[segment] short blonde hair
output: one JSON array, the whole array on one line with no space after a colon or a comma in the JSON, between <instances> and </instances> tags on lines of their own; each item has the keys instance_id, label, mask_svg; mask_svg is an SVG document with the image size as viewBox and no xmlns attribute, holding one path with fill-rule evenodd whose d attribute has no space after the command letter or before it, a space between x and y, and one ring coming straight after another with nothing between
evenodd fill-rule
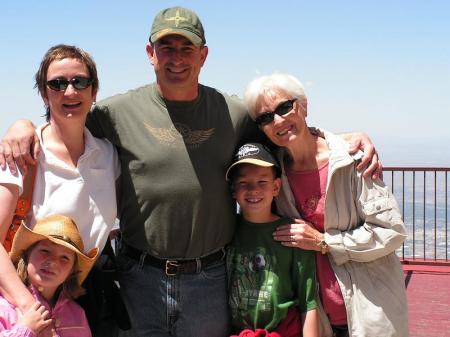
<instances>
[{"instance_id":1,"label":"short blonde hair","mask_svg":"<svg viewBox=\"0 0 450 337\"><path fill-rule=\"evenodd\" d=\"M286 94L292 98L296 98L298 103L306 110L306 103L307 99L304 90L304 88L300 81L292 75L280 73L275 73L273 74L259 77L250 82L247 87L244 94L244 101L247 108L248 112L253 119L255 119L258 106L265 96L276 96L282 94Z\"/></svg>"}]
</instances>

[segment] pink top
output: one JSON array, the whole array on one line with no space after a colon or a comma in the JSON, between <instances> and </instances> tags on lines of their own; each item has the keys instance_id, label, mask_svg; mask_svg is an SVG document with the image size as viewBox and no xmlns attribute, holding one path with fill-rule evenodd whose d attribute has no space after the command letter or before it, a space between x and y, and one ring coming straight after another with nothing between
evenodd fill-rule
<instances>
[{"instance_id":1,"label":"pink top","mask_svg":"<svg viewBox=\"0 0 450 337\"><path fill-rule=\"evenodd\" d=\"M324 215L326 188L328 173L328 162L317 170L296 172L298 171L285 170L287 177L296 202L297 208L303 219L313 224L316 229L322 233L324 232ZM319 292L324 309L327 314L332 325L347 325L347 319L345 305L340 288L335 275L333 271L327 255L323 255L319 253L316 256L316 268L319 285Z\"/></svg>"},{"instance_id":2,"label":"pink top","mask_svg":"<svg viewBox=\"0 0 450 337\"><path fill-rule=\"evenodd\" d=\"M53 324L57 334L60 337L92 337L91 332L83 309L78 304L64 296L62 291L53 309L51 308L45 299L41 297L39 293L32 287L30 290L35 298L45 306L50 311L50 316L53 320ZM0 337L35 337L36 335L28 328L22 325L17 324L17 314L14 306L5 299L4 297L0 296Z\"/></svg>"}]
</instances>

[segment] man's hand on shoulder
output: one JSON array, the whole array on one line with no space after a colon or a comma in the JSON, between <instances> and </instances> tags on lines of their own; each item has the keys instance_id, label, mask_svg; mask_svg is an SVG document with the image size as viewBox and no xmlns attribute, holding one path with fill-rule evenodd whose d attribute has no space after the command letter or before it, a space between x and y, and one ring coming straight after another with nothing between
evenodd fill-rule
<instances>
[{"instance_id":1,"label":"man's hand on shoulder","mask_svg":"<svg viewBox=\"0 0 450 337\"><path fill-rule=\"evenodd\" d=\"M361 161L356 168L360 171L364 171L363 174L364 177L368 177L371 176L373 180L378 178L382 179L382 164L380 160L377 152L373 143L367 134L360 132L351 133L342 135L343 138L348 141L350 145L349 149L349 153L352 154L361 149L364 153Z\"/></svg>"},{"instance_id":2,"label":"man's hand on shoulder","mask_svg":"<svg viewBox=\"0 0 450 337\"><path fill-rule=\"evenodd\" d=\"M12 173L16 175L18 167L23 173L27 171L27 164L34 164L40 152L40 145L39 140L35 132L35 126L28 120L19 120L10 127L0 144L0 165L1 169L5 169L7 164L8 165Z\"/></svg>"}]
</instances>

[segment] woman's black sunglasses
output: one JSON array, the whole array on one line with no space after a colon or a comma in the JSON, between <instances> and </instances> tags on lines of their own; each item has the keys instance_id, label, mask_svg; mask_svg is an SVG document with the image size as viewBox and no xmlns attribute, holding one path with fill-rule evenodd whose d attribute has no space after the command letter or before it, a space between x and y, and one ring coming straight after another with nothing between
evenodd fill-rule
<instances>
[{"instance_id":1,"label":"woman's black sunglasses","mask_svg":"<svg viewBox=\"0 0 450 337\"><path fill-rule=\"evenodd\" d=\"M293 98L293 99L285 101L279 104L276 109L272 112L263 112L260 116L256 117L255 121L257 125L261 127L272 122L274 120L275 114L279 115L281 116L286 114L292 110L293 109L293 105L297 98Z\"/></svg>"},{"instance_id":2,"label":"woman's black sunglasses","mask_svg":"<svg viewBox=\"0 0 450 337\"><path fill-rule=\"evenodd\" d=\"M75 89L80 90L86 89L88 87L92 84L93 80L92 78L78 76L69 80L62 78L53 79L46 82L47 86L53 90L58 91L65 91L70 83Z\"/></svg>"}]
</instances>

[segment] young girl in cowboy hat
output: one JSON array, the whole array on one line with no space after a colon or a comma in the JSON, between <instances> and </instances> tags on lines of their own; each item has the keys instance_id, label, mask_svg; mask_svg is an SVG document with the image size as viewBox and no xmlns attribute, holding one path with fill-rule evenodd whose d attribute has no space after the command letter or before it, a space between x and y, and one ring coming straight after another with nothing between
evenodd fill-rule
<instances>
[{"instance_id":1,"label":"young girl in cowboy hat","mask_svg":"<svg viewBox=\"0 0 450 337\"><path fill-rule=\"evenodd\" d=\"M83 337L90 337L91 334L84 311L73 299L81 295L83 291L81 285L93 265L98 254L98 248L91 249L88 253L84 255L84 245L76 225L72 219L61 215L52 215L37 222L32 231L22 224L15 236L10 254L11 259L17 268L19 276L35 297L36 303L33 307L22 315L18 315L14 306L4 298L0 296L0 336L7 335L30 337L38 335L41 330L49 324L53 325L54 334L60 337L78 336Z\"/></svg>"}]
</instances>

